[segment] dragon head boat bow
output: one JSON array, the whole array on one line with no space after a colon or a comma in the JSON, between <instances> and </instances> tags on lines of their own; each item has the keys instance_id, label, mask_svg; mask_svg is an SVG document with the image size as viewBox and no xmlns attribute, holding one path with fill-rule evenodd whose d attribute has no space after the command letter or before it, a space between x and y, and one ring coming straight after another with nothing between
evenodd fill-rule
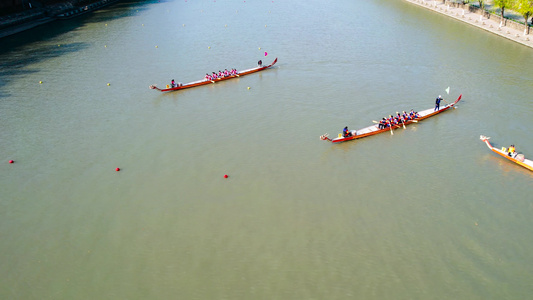
<instances>
[{"instance_id":1,"label":"dragon head boat bow","mask_svg":"<svg viewBox=\"0 0 533 300\"><path fill-rule=\"evenodd\" d=\"M489 141L490 137L488 137L481 135L479 139L485 142L489 149L490 149L495 153L531 171L533 171L533 161L526 159L524 155L514 152L514 150L510 150L504 147L501 148L503 149L498 149L492 146L490 142Z\"/></svg>"}]
</instances>

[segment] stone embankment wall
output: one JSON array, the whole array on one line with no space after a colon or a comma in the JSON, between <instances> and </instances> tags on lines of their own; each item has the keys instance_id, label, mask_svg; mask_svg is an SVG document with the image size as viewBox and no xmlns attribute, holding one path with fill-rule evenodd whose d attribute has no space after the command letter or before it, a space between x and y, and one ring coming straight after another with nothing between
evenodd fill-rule
<instances>
[{"instance_id":1,"label":"stone embankment wall","mask_svg":"<svg viewBox=\"0 0 533 300\"><path fill-rule=\"evenodd\" d=\"M36 8L18 13L4 16L0 17L0 29L6 28L8 27L26 23L42 18L46 16L46 11L41 8Z\"/></svg>"},{"instance_id":2,"label":"stone embankment wall","mask_svg":"<svg viewBox=\"0 0 533 300\"><path fill-rule=\"evenodd\" d=\"M525 25L510 19L504 18L502 23L502 19L500 15L494 13L490 13L489 11L481 9L481 8L471 4L463 4L463 1L462 1L438 0L434 2L440 3L444 3L443 2L451 7L461 8L465 10L465 12L470 12L475 13L481 15L485 18L495 21L502 24L504 26L515 29L520 30L525 30ZM527 24L529 28L533 25Z\"/></svg>"}]
</instances>

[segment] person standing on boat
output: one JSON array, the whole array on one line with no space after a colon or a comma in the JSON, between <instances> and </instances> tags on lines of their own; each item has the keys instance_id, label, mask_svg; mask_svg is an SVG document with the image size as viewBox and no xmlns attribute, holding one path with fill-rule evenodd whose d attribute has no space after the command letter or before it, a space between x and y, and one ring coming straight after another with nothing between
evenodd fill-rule
<instances>
[{"instance_id":1,"label":"person standing on boat","mask_svg":"<svg viewBox=\"0 0 533 300\"><path fill-rule=\"evenodd\" d=\"M443 100L440 94L436 99L435 106L435 107L434 111L438 111L440 107L440 101Z\"/></svg>"},{"instance_id":2,"label":"person standing on boat","mask_svg":"<svg viewBox=\"0 0 533 300\"><path fill-rule=\"evenodd\" d=\"M262 60L259 60L258 62L258 66L261 67L262 67Z\"/></svg>"},{"instance_id":3,"label":"person standing on boat","mask_svg":"<svg viewBox=\"0 0 533 300\"><path fill-rule=\"evenodd\" d=\"M172 79L171 82L171 86L172 88L176 87L176 84L174 79Z\"/></svg>"}]
</instances>

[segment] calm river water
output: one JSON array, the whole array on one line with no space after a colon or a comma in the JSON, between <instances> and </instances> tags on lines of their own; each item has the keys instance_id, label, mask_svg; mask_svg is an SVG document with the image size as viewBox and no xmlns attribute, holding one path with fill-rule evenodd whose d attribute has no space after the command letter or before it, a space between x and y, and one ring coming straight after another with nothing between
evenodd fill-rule
<instances>
[{"instance_id":1,"label":"calm river water","mask_svg":"<svg viewBox=\"0 0 533 300\"><path fill-rule=\"evenodd\" d=\"M533 158L533 141L529 126L533 112L533 50L405 2L395 0L283 1L186 1L123 2L80 18L52 23L2 40L0 52L0 299L527 299L533 294L533 173L494 155L479 139L480 134L491 136L497 148L515 143L518 151ZM337 135L345 125L354 130L395 111L430 109L440 93L448 103L463 95L459 108L397 131L337 145L318 140L321 134ZM186 83L202 78L205 73L228 68L253 68L259 59L269 64L278 56L275 68L234 80L167 94L148 89L149 84L167 85L171 79Z\"/></svg>"}]
</instances>

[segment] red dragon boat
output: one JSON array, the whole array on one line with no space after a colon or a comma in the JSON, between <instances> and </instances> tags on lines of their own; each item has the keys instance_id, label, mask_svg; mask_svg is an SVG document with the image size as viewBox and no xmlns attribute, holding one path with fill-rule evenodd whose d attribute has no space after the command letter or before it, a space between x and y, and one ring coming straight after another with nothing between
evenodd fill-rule
<instances>
[{"instance_id":1,"label":"red dragon boat","mask_svg":"<svg viewBox=\"0 0 533 300\"><path fill-rule=\"evenodd\" d=\"M490 137L488 137L481 135L480 138L492 151L519 165L528 169L533 172L533 161L530 160L525 158L523 154L516 154L512 156L509 156L506 148L498 149L492 146L489 141Z\"/></svg>"},{"instance_id":2,"label":"red dragon boat","mask_svg":"<svg viewBox=\"0 0 533 300\"><path fill-rule=\"evenodd\" d=\"M419 117L413 120L408 120L401 124L386 128L382 129L379 129L378 124L373 125L357 130L351 130L351 136L343 137L341 133L337 138L330 139L327 133L319 137L322 140L329 141L333 143L337 143L366 137L389 131L393 134L393 130L409 124L417 122L428 118L453 108L454 109L456 108L456 104L461 100L462 94L452 103L441 107L436 111L432 108L428 109L418 112ZM378 123L375 120L374 123Z\"/></svg>"},{"instance_id":3,"label":"red dragon boat","mask_svg":"<svg viewBox=\"0 0 533 300\"><path fill-rule=\"evenodd\" d=\"M167 88L162 89L157 87L155 84L149 86L150 89L154 89L158 90L162 92L173 91L190 88L209 84L213 84L222 81L243 76L261 71L269 68L273 66L277 61L277 57L272 64L265 66L259 66L254 68L238 71L237 75L232 75L212 80L208 80L204 79L184 84L178 83L178 86L174 87L169 87L167 84Z\"/></svg>"}]
</instances>

